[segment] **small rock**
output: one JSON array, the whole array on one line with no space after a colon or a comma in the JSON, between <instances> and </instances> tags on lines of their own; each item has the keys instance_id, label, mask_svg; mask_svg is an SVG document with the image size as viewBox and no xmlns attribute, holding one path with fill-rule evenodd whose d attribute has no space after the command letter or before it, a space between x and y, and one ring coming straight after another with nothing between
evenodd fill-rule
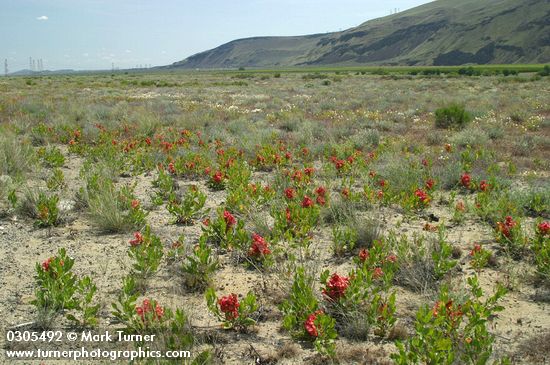
<instances>
[{"instance_id":1,"label":"small rock","mask_svg":"<svg viewBox=\"0 0 550 365\"><path fill-rule=\"evenodd\" d=\"M76 203L74 200L60 200L59 205L59 210L62 212L69 212L75 209Z\"/></svg>"},{"instance_id":2,"label":"small rock","mask_svg":"<svg viewBox=\"0 0 550 365\"><path fill-rule=\"evenodd\" d=\"M0 175L0 184L5 185L11 185L12 181L12 178L8 175Z\"/></svg>"}]
</instances>

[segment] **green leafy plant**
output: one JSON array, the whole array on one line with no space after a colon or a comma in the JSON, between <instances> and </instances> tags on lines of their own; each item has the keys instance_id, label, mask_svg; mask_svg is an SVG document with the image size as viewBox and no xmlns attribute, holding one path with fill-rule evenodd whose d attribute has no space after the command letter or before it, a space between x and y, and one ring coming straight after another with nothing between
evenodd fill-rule
<instances>
[{"instance_id":1,"label":"green leafy plant","mask_svg":"<svg viewBox=\"0 0 550 365\"><path fill-rule=\"evenodd\" d=\"M57 195L53 195L47 196L44 192L40 192L38 196L37 204L36 209L37 215L37 219L34 224L39 227L49 227L54 226L58 224L59 214L59 210L58 206L59 198Z\"/></svg>"},{"instance_id":2,"label":"green leafy plant","mask_svg":"<svg viewBox=\"0 0 550 365\"><path fill-rule=\"evenodd\" d=\"M532 243L532 249L534 253L538 272L541 277L550 282L550 223L547 221L543 221L539 220L536 222L535 233L535 237Z\"/></svg>"},{"instance_id":3,"label":"green leafy plant","mask_svg":"<svg viewBox=\"0 0 550 365\"><path fill-rule=\"evenodd\" d=\"M335 339L339 336L335 329L336 321L331 316L326 314L323 311L319 310L311 314L310 314L304 323L304 327L308 336L313 342L315 348L319 354L332 358L336 358L336 352Z\"/></svg>"},{"instance_id":4,"label":"green leafy plant","mask_svg":"<svg viewBox=\"0 0 550 365\"><path fill-rule=\"evenodd\" d=\"M273 237L291 242L297 243L300 247L305 248L308 252L312 237L311 232L316 225L319 219L320 211L319 205L315 203L313 199L305 194L301 202L293 201L289 201L287 206L281 209L281 206L273 206L271 210L271 215L275 220L273 232Z\"/></svg>"},{"instance_id":5,"label":"green leafy plant","mask_svg":"<svg viewBox=\"0 0 550 365\"><path fill-rule=\"evenodd\" d=\"M298 267L295 272L294 279L288 298L279 306L283 314L283 328L288 331L293 337L308 340L314 343L316 349L320 354L325 356L334 357L335 353L335 345L334 341L337 336L335 328L336 322L331 316L324 313L319 307L319 302L313 292L313 278L305 272L304 267Z\"/></svg>"},{"instance_id":6,"label":"green leafy plant","mask_svg":"<svg viewBox=\"0 0 550 365\"><path fill-rule=\"evenodd\" d=\"M192 254L186 256L186 260L182 266L182 270L186 275L186 282L187 286L197 289L202 289L208 287L212 281L212 277L219 265L217 258L214 257L212 250L207 243L207 237L204 235L199 238L199 243L193 250Z\"/></svg>"},{"instance_id":7,"label":"green leafy plant","mask_svg":"<svg viewBox=\"0 0 550 365\"><path fill-rule=\"evenodd\" d=\"M199 218L206 201L206 195L199 190L196 186L191 186L181 201L172 196L167 206L168 211L173 215L177 224L191 224L195 218Z\"/></svg>"},{"instance_id":8,"label":"green leafy plant","mask_svg":"<svg viewBox=\"0 0 550 365\"><path fill-rule=\"evenodd\" d=\"M391 356L396 364L453 364L457 362L472 364L486 364L491 356L494 336L487 331L487 323L493 315L504 308L496 304L507 291L499 284L494 294L483 300L483 294L476 277L470 277L468 283L470 288L468 297L462 299L453 297L449 292L447 287L443 286L439 295L439 299L432 308L424 306L417 311L415 326L415 334L405 342L397 342L398 352Z\"/></svg>"},{"instance_id":9,"label":"green leafy plant","mask_svg":"<svg viewBox=\"0 0 550 365\"><path fill-rule=\"evenodd\" d=\"M100 306L99 304L93 304L93 298L98 289L89 277L83 277L78 283L75 294L77 304L75 308L76 313L67 315L68 319L76 323L80 327L95 327L98 323L98 319L97 317Z\"/></svg>"},{"instance_id":10,"label":"green leafy plant","mask_svg":"<svg viewBox=\"0 0 550 365\"><path fill-rule=\"evenodd\" d=\"M149 226L146 226L142 233L140 232L135 232L133 240L130 240L130 247L128 251L128 256L133 259L132 270L141 280L145 280L156 272L163 256L163 247L159 237L153 234Z\"/></svg>"},{"instance_id":11,"label":"green leafy plant","mask_svg":"<svg viewBox=\"0 0 550 365\"><path fill-rule=\"evenodd\" d=\"M157 301L146 298L142 300L141 304L137 304L137 300L139 295L137 284L134 278L130 275L123 279L123 285L122 289L119 293L117 302L112 303L112 314L118 321L124 325L123 331L126 333L155 334L155 340L153 344L155 348L160 348L164 350L179 350L191 348L195 341L193 332L187 316L180 308L173 312L170 308L161 306ZM202 353L198 358L204 356Z\"/></svg>"},{"instance_id":12,"label":"green leafy plant","mask_svg":"<svg viewBox=\"0 0 550 365\"><path fill-rule=\"evenodd\" d=\"M44 164L48 167L62 167L65 162L65 158L63 154L58 147L48 147L50 148L41 147L38 151L38 156L42 158Z\"/></svg>"},{"instance_id":13,"label":"green leafy plant","mask_svg":"<svg viewBox=\"0 0 550 365\"><path fill-rule=\"evenodd\" d=\"M153 182L153 186L157 188L155 193L152 198L153 202L157 205L162 205L163 201L168 199L176 192L177 185L172 175L167 172L163 169L158 168L158 177Z\"/></svg>"},{"instance_id":14,"label":"green leafy plant","mask_svg":"<svg viewBox=\"0 0 550 365\"><path fill-rule=\"evenodd\" d=\"M357 240L358 236L357 232L353 227L347 226L337 226L332 229L333 235L333 251L336 256L341 256L348 252L352 251L355 247Z\"/></svg>"},{"instance_id":15,"label":"green leafy plant","mask_svg":"<svg viewBox=\"0 0 550 365\"><path fill-rule=\"evenodd\" d=\"M215 191L224 190L226 186L226 183L227 177L222 171L218 170L211 175L210 178L207 183L210 188Z\"/></svg>"},{"instance_id":16,"label":"green leafy plant","mask_svg":"<svg viewBox=\"0 0 550 365\"><path fill-rule=\"evenodd\" d=\"M68 256L65 249L61 248L56 256L49 258L42 263L37 263L35 271L36 273L35 279L38 287L35 293L36 298L32 303L36 306L42 308L49 308L55 311L59 311L65 309L74 309L76 306L74 295L78 287L78 280L75 274L71 271L75 260Z\"/></svg>"},{"instance_id":17,"label":"green leafy plant","mask_svg":"<svg viewBox=\"0 0 550 365\"><path fill-rule=\"evenodd\" d=\"M379 267L373 270L369 269L367 265L363 265L360 269L351 271L347 277L341 276L335 273L330 275L328 269L322 273L320 280L323 285L322 293L325 299L327 312L335 318L339 331L350 337L367 339L370 329L374 327L374 332L379 336L385 336L396 322L395 292L386 287L379 285L378 281L383 273Z\"/></svg>"},{"instance_id":18,"label":"green leafy plant","mask_svg":"<svg viewBox=\"0 0 550 365\"><path fill-rule=\"evenodd\" d=\"M487 266L492 255L491 252L483 248L481 244L475 244L469 255L470 257L470 263L475 270L479 272L483 268Z\"/></svg>"},{"instance_id":19,"label":"green leafy plant","mask_svg":"<svg viewBox=\"0 0 550 365\"><path fill-rule=\"evenodd\" d=\"M453 253L453 247L446 240L446 236L445 229L444 225L440 225L438 229L438 237L436 245L435 243L435 248L432 252L432 257L434 264L434 270L436 278L439 279L443 278L447 273L457 265L457 261L452 259Z\"/></svg>"},{"instance_id":20,"label":"green leafy plant","mask_svg":"<svg viewBox=\"0 0 550 365\"><path fill-rule=\"evenodd\" d=\"M111 313L119 322L124 323L129 327L133 327L130 325L134 315L135 315L136 301L139 295L137 284L135 279L133 275L129 275L124 277L122 281L122 289L118 295L118 301L111 304L112 308L112 312Z\"/></svg>"},{"instance_id":21,"label":"green leafy plant","mask_svg":"<svg viewBox=\"0 0 550 365\"><path fill-rule=\"evenodd\" d=\"M306 273L303 267L298 267L295 272L292 286L288 298L279 306L283 314L283 327L295 337L303 339L306 335L304 328L304 324L310 315L319 309L319 304L318 300L314 294L312 289L314 281L313 278Z\"/></svg>"},{"instance_id":22,"label":"green leafy plant","mask_svg":"<svg viewBox=\"0 0 550 365\"><path fill-rule=\"evenodd\" d=\"M64 177L64 175L61 169L57 168L53 170L52 174L48 179L46 183L48 188L48 189L53 191L63 189L66 185Z\"/></svg>"},{"instance_id":23,"label":"green leafy plant","mask_svg":"<svg viewBox=\"0 0 550 365\"><path fill-rule=\"evenodd\" d=\"M504 220L496 222L495 235L496 241L513 257L517 259L521 258L527 246L527 238L524 234L519 220L515 220L510 216L506 216Z\"/></svg>"},{"instance_id":24,"label":"green leafy plant","mask_svg":"<svg viewBox=\"0 0 550 365\"><path fill-rule=\"evenodd\" d=\"M208 219L203 222L204 224L202 228L203 234L206 238L208 242L226 249L235 247L243 249L247 248L250 238L244 227L244 222L240 220L238 221L231 212L220 207L217 212L217 217L213 220Z\"/></svg>"},{"instance_id":25,"label":"green leafy plant","mask_svg":"<svg viewBox=\"0 0 550 365\"><path fill-rule=\"evenodd\" d=\"M74 260L66 254L66 249L60 248L56 256L49 258L40 264L36 264L36 274L35 279L37 284L37 288L35 292L35 298L32 302L38 309L47 313L57 313L64 310L72 311L67 314L67 318L82 327L92 327L97 325L98 321L97 316L99 308L99 304L93 305L93 299L96 292L97 288L89 277L78 278L72 271Z\"/></svg>"}]
</instances>

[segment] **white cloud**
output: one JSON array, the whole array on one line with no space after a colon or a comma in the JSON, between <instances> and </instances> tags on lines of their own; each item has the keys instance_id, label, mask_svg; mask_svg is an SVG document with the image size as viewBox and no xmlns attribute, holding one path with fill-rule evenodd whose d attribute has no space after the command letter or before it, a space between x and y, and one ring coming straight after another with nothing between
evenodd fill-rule
<instances>
[{"instance_id":1,"label":"white cloud","mask_svg":"<svg viewBox=\"0 0 550 365\"><path fill-rule=\"evenodd\" d=\"M128 49L126 49L125 52L127 53L131 53L132 51Z\"/></svg>"},{"instance_id":2,"label":"white cloud","mask_svg":"<svg viewBox=\"0 0 550 365\"><path fill-rule=\"evenodd\" d=\"M40 21L45 21L49 19L48 16L42 15L42 16L35 18Z\"/></svg>"}]
</instances>

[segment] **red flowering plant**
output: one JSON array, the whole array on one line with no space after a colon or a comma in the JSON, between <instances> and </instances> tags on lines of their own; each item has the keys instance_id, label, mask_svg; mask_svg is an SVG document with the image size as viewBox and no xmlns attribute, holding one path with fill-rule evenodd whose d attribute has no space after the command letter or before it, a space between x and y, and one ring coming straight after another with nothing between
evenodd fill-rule
<instances>
[{"instance_id":1,"label":"red flowering plant","mask_svg":"<svg viewBox=\"0 0 550 365\"><path fill-rule=\"evenodd\" d=\"M413 203L412 203L414 208L418 209L422 209L428 206L429 206L431 199L427 192L426 192L422 189L419 188L415 190L414 194Z\"/></svg>"},{"instance_id":2,"label":"red flowering plant","mask_svg":"<svg viewBox=\"0 0 550 365\"><path fill-rule=\"evenodd\" d=\"M135 307L136 316L140 326L145 329L152 327L158 326L162 326L162 323L165 319L165 310L159 303L154 300L147 299L143 299L142 304Z\"/></svg>"},{"instance_id":3,"label":"red flowering plant","mask_svg":"<svg viewBox=\"0 0 550 365\"><path fill-rule=\"evenodd\" d=\"M496 186L496 182L493 176L489 180L476 180L472 177L470 173L464 172L460 177L459 184L461 187L471 192L478 190L481 192L488 192L492 190Z\"/></svg>"},{"instance_id":4,"label":"red flowering plant","mask_svg":"<svg viewBox=\"0 0 550 365\"><path fill-rule=\"evenodd\" d=\"M290 151L286 151L286 147L282 144L276 145L271 143L267 144L267 143L260 146L256 146L256 153L255 158L251 161L251 165L257 169L263 171L271 171L276 168L283 166L287 166L291 163L292 159L292 154Z\"/></svg>"},{"instance_id":5,"label":"red flowering plant","mask_svg":"<svg viewBox=\"0 0 550 365\"><path fill-rule=\"evenodd\" d=\"M249 249L247 254L248 258L257 263L264 265L270 262L271 254L272 253L270 249L267 241L263 237L256 233L252 233L252 243Z\"/></svg>"},{"instance_id":6,"label":"red flowering plant","mask_svg":"<svg viewBox=\"0 0 550 365\"><path fill-rule=\"evenodd\" d=\"M419 309L416 315L415 328L415 334L404 342L397 342L398 353L390 355L396 364L403 365L423 363L444 364L464 363L485 364L492 353L492 347L495 336L488 332L488 323L495 314L504 309L496 303L505 295L506 290L499 284L494 294L482 300L484 297L476 276L468 278L469 293L459 297L451 294L445 284L440 291L439 298L433 306L426 305Z\"/></svg>"},{"instance_id":7,"label":"red flowering plant","mask_svg":"<svg viewBox=\"0 0 550 365\"><path fill-rule=\"evenodd\" d=\"M519 220L515 220L512 216L506 216L504 220L496 222L495 235L496 241L515 258L520 258L524 252L527 244L527 238L524 234Z\"/></svg>"},{"instance_id":8,"label":"red flowering plant","mask_svg":"<svg viewBox=\"0 0 550 365\"><path fill-rule=\"evenodd\" d=\"M475 243L472 249L469 254L470 258L470 263L474 269L478 272L483 268L487 266L491 257L491 252L483 248L483 246L479 243Z\"/></svg>"},{"instance_id":9,"label":"red flowering plant","mask_svg":"<svg viewBox=\"0 0 550 365\"><path fill-rule=\"evenodd\" d=\"M159 238L151 232L150 226L146 226L142 232L135 232L133 239L129 240L130 246L128 252L128 256L133 259L132 270L135 275L142 281L144 281L156 272L163 256L163 247Z\"/></svg>"},{"instance_id":10,"label":"red flowering plant","mask_svg":"<svg viewBox=\"0 0 550 365\"><path fill-rule=\"evenodd\" d=\"M40 308L48 308L54 311L59 311L65 309L73 309L76 304L73 298L77 288L77 276L71 271L74 264L74 259L67 255L65 249L61 248L56 256L48 258L41 263L36 263L36 275L35 277L38 287L35 293L36 298L32 303Z\"/></svg>"},{"instance_id":11,"label":"red flowering plant","mask_svg":"<svg viewBox=\"0 0 550 365\"><path fill-rule=\"evenodd\" d=\"M320 213L320 207L310 196L305 195L300 200L297 198L292 201L288 201L286 206L273 205L270 212L275 221L272 237L281 240L286 240L290 242L296 243L300 246L308 249L311 238L311 231L316 225L318 221Z\"/></svg>"},{"instance_id":12,"label":"red flowering plant","mask_svg":"<svg viewBox=\"0 0 550 365\"><path fill-rule=\"evenodd\" d=\"M436 181L432 178L430 178L426 180L425 185L426 190L431 191L433 190L436 184Z\"/></svg>"},{"instance_id":13,"label":"red flowering plant","mask_svg":"<svg viewBox=\"0 0 550 365\"><path fill-rule=\"evenodd\" d=\"M174 172L177 176L181 176L189 178L197 178L205 174L210 175L212 168L212 161L206 153L197 152L189 151L185 151L180 155L173 160Z\"/></svg>"},{"instance_id":14,"label":"red flowering plant","mask_svg":"<svg viewBox=\"0 0 550 365\"><path fill-rule=\"evenodd\" d=\"M370 248L364 248L360 250L358 255L354 260L357 266L366 274L369 279L375 281L377 285L382 286L385 290L391 288L394 276L399 267L398 258L391 248L387 241L393 238L391 237L379 240L376 240Z\"/></svg>"},{"instance_id":15,"label":"red flowering plant","mask_svg":"<svg viewBox=\"0 0 550 365\"><path fill-rule=\"evenodd\" d=\"M456 223L461 223L464 221L466 212L467 212L467 208L466 203L462 200L460 200L455 204L453 214L452 221Z\"/></svg>"},{"instance_id":16,"label":"red flowering plant","mask_svg":"<svg viewBox=\"0 0 550 365\"><path fill-rule=\"evenodd\" d=\"M309 315L304 323L304 328L307 335L313 342L317 352L323 356L334 358L336 354L335 340L338 336L337 332L335 328L336 322L332 317L326 314L321 310L317 310Z\"/></svg>"},{"instance_id":17,"label":"red flowering plant","mask_svg":"<svg viewBox=\"0 0 550 365\"><path fill-rule=\"evenodd\" d=\"M120 323L124 325L123 332L131 334L152 334L157 333L163 335L155 338L154 346L156 347L173 350L185 348L189 348L193 343L193 336L190 330L190 325L187 317L183 311L179 309L173 311L167 307L161 306L159 302L153 299L145 298L138 304L138 290L135 282L131 276L128 276L123 279L123 288L119 293L117 302L112 303L112 314Z\"/></svg>"},{"instance_id":18,"label":"red flowering plant","mask_svg":"<svg viewBox=\"0 0 550 365\"><path fill-rule=\"evenodd\" d=\"M36 217L35 226L43 228L44 227L49 227L57 225L59 222L59 210L58 206L59 198L56 194L48 195L41 191L39 193L35 209L36 213L35 214Z\"/></svg>"},{"instance_id":19,"label":"red flowering plant","mask_svg":"<svg viewBox=\"0 0 550 365\"><path fill-rule=\"evenodd\" d=\"M202 230L209 243L228 249L230 248L237 247L244 250L247 247L250 240L248 233L244 230L244 222L236 219L234 214L222 207L217 210L217 217L213 220L209 220L207 225L202 225Z\"/></svg>"},{"instance_id":20,"label":"red flowering plant","mask_svg":"<svg viewBox=\"0 0 550 365\"><path fill-rule=\"evenodd\" d=\"M322 290L323 295L330 301L337 301L345 295L345 292L348 287L350 283L350 279L347 277L338 275L337 273L333 273L331 276L324 281L324 274L321 278L321 282L325 281L324 282L325 287ZM325 273L328 274L328 272Z\"/></svg>"},{"instance_id":21,"label":"red flowering plant","mask_svg":"<svg viewBox=\"0 0 550 365\"><path fill-rule=\"evenodd\" d=\"M465 172L465 173L462 174L460 178L460 185L465 188L469 190L472 186L472 180L471 175Z\"/></svg>"},{"instance_id":22,"label":"red flowering plant","mask_svg":"<svg viewBox=\"0 0 550 365\"><path fill-rule=\"evenodd\" d=\"M335 348L334 340L337 336L334 319L320 310L318 300L313 291L314 280L312 276L307 273L303 267L298 267L294 274L294 278L290 292L284 302L279 306L283 314L283 328L288 331L294 337L300 339L306 339L313 342L318 352L324 355L333 356Z\"/></svg>"},{"instance_id":23,"label":"red flowering plant","mask_svg":"<svg viewBox=\"0 0 550 365\"><path fill-rule=\"evenodd\" d=\"M390 188L389 180L383 179L378 179L378 176L372 170L369 176L371 177L368 181L364 186L363 191L363 195L372 203L376 203L384 205L388 205L396 200L398 197Z\"/></svg>"},{"instance_id":24,"label":"red flowering plant","mask_svg":"<svg viewBox=\"0 0 550 365\"><path fill-rule=\"evenodd\" d=\"M534 253L537 270L540 276L547 281L550 281L550 221L543 221L539 219L535 224L535 236L532 243L531 247Z\"/></svg>"},{"instance_id":25,"label":"red flowering plant","mask_svg":"<svg viewBox=\"0 0 550 365\"><path fill-rule=\"evenodd\" d=\"M348 148L347 151L336 152L328 157L329 162L333 166L332 171L336 171L337 176L349 176L354 175L355 171L360 167L364 166L365 162L361 157L361 151L356 151L351 152ZM330 171L330 168L326 168L326 170Z\"/></svg>"},{"instance_id":26,"label":"red flowering plant","mask_svg":"<svg viewBox=\"0 0 550 365\"><path fill-rule=\"evenodd\" d=\"M88 276L80 278L71 271L74 265L74 259L67 255L65 248L60 248L56 256L48 258L41 263L36 263L36 272L35 279L37 287L35 291L35 298L31 303L37 307L40 311L46 311L54 315L62 311L67 311L66 317L81 327L93 327L98 323L97 316L100 304L92 305L93 298L97 290L96 286Z\"/></svg>"},{"instance_id":27,"label":"red flowering plant","mask_svg":"<svg viewBox=\"0 0 550 365\"><path fill-rule=\"evenodd\" d=\"M362 268L351 271L348 276L341 276L335 273L330 275L328 270L322 273L320 280L323 287L322 292L325 299L327 312L336 319L337 323L342 326L351 321L367 329L374 327L377 335L384 336L392 328L396 321L395 312L395 291L390 291L388 287L379 286L377 282L376 273L381 271L380 267L376 267L373 271Z\"/></svg>"},{"instance_id":28,"label":"red flowering plant","mask_svg":"<svg viewBox=\"0 0 550 365\"><path fill-rule=\"evenodd\" d=\"M169 248L166 253L166 258L169 263L173 263L181 261L182 259L186 257L186 248L185 239L184 235L180 235L177 239L171 243Z\"/></svg>"},{"instance_id":29,"label":"red flowering plant","mask_svg":"<svg viewBox=\"0 0 550 365\"><path fill-rule=\"evenodd\" d=\"M127 220L130 225L134 227L142 227L145 223L148 212L144 210L142 206L140 201L135 197L134 192L134 187L130 186L123 186L119 192L118 196L118 200L121 205L127 209L126 214L124 219Z\"/></svg>"},{"instance_id":30,"label":"red flowering plant","mask_svg":"<svg viewBox=\"0 0 550 365\"><path fill-rule=\"evenodd\" d=\"M254 317L258 309L257 299L253 292L249 292L240 302L236 294L232 294L218 298L213 288L209 288L205 295L208 308L222 323L222 327L225 329L234 329L238 331L246 331L248 327L256 324Z\"/></svg>"},{"instance_id":31,"label":"red flowering plant","mask_svg":"<svg viewBox=\"0 0 550 365\"><path fill-rule=\"evenodd\" d=\"M211 174L207 184L213 190L223 190L225 189L226 181L227 178L224 172L220 170L216 170Z\"/></svg>"}]
</instances>

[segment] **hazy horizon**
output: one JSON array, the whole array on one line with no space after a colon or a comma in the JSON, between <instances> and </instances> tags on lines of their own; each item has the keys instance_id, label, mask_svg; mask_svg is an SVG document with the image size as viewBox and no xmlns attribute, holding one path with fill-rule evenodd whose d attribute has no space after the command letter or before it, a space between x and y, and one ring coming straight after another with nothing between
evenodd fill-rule
<instances>
[{"instance_id":1,"label":"hazy horizon","mask_svg":"<svg viewBox=\"0 0 550 365\"><path fill-rule=\"evenodd\" d=\"M113 2L102 0L83 0L79 1L59 0L42 1L38 0L1 0L0 4L2 11L0 15L0 30L5 39L0 43L0 55L2 62L7 59L10 72L30 68L29 57L42 60L44 70L72 69L79 70L102 70L114 67L124 69L139 66L157 66L170 64L202 51L210 49L235 39L256 36L289 36L338 31L356 26L368 20L388 15L397 8L401 11L432 1L420 0L390 0L383 4L372 1L348 0L337 1L317 0L307 0L297 3L290 0L248 0L233 4L218 0L207 2L194 2L173 0L158 2L120 0Z\"/></svg>"}]
</instances>

